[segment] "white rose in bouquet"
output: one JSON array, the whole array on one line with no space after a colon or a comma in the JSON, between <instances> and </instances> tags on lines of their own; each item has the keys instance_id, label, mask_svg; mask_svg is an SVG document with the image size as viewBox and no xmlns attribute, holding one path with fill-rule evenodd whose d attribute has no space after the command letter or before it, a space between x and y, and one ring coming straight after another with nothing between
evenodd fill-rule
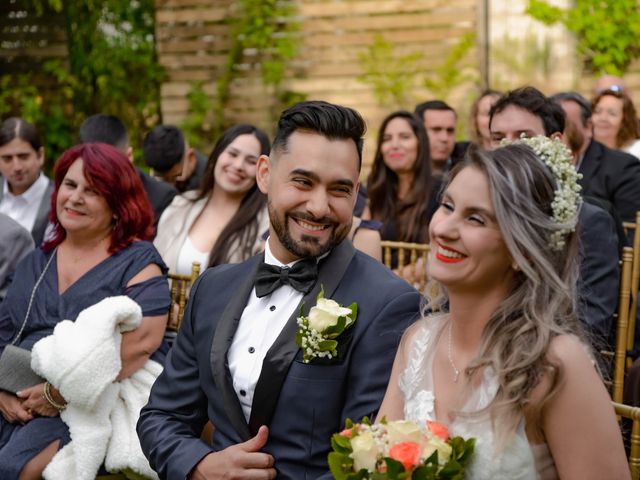
<instances>
[{"instance_id":1,"label":"white rose in bouquet","mask_svg":"<svg viewBox=\"0 0 640 480\"><path fill-rule=\"evenodd\" d=\"M351 455L354 461L354 468L356 472L362 469L366 469L370 472L374 472L379 454L380 452L373 436L369 431L360 434L351 440L351 444L353 451Z\"/></svg>"}]
</instances>

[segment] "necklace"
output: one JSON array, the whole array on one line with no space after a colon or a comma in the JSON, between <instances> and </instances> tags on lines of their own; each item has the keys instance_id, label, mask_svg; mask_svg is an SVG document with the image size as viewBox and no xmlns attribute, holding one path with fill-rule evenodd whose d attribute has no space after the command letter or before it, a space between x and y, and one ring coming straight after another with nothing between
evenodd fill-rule
<instances>
[{"instance_id":1,"label":"necklace","mask_svg":"<svg viewBox=\"0 0 640 480\"><path fill-rule=\"evenodd\" d=\"M455 384L458 382L460 371L456 366L452 358L452 324L450 320L448 331L448 360L454 372L454 376L453 380Z\"/></svg>"}]
</instances>

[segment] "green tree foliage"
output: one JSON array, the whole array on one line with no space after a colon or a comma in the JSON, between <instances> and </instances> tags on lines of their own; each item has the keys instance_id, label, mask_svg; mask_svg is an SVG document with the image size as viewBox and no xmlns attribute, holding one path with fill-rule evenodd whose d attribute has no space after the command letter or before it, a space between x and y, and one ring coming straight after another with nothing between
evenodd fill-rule
<instances>
[{"instance_id":1,"label":"green tree foliage","mask_svg":"<svg viewBox=\"0 0 640 480\"><path fill-rule=\"evenodd\" d=\"M265 88L265 94L273 96L270 112L270 124L277 117L282 109L304 99L306 95L283 88L286 70L297 53L297 40L294 34L300 29L300 23L294 19L297 9L295 0L240 0L235 3L235 10L226 20L231 27L231 36L233 41L224 66L215 84L215 94L213 102L209 101L204 91L202 83L193 83L189 93L189 114L181 125L195 145L200 145L199 138L209 140L216 137L229 126L226 114L226 108L232 96L232 82L243 71L259 70L262 84ZM209 114L213 120L208 123Z\"/></svg>"},{"instance_id":2,"label":"green tree foliage","mask_svg":"<svg viewBox=\"0 0 640 480\"><path fill-rule=\"evenodd\" d=\"M414 101L409 91L417 84L420 72L416 63L423 57L419 51L398 56L395 44L385 39L382 34L375 34L371 45L357 56L364 71L358 78L359 81L368 85L373 89L373 93L378 103L393 108L404 108Z\"/></svg>"},{"instance_id":3,"label":"green tree foliage","mask_svg":"<svg viewBox=\"0 0 640 480\"><path fill-rule=\"evenodd\" d=\"M459 42L450 48L442 62L431 67L428 71L419 65L425 56L420 52L415 52L399 55L396 50L396 45L386 39L380 34L376 34L371 45L357 56L364 71L357 79L372 88L375 97L379 104L393 108L406 108L414 103L411 91L417 86L421 85L437 98L445 99L451 90L458 86L476 78L465 66L464 63L470 51L475 45L475 33L471 32L462 37Z\"/></svg>"},{"instance_id":4,"label":"green tree foliage","mask_svg":"<svg viewBox=\"0 0 640 480\"><path fill-rule=\"evenodd\" d=\"M548 25L560 23L576 36L578 51L583 57L587 67L597 72L618 75L623 75L632 61L640 55L640 13L637 0L573 0L571 8L564 9L551 5L543 0L530 0L527 11L532 17Z\"/></svg>"},{"instance_id":5,"label":"green tree foliage","mask_svg":"<svg viewBox=\"0 0 640 480\"><path fill-rule=\"evenodd\" d=\"M448 52L443 61L428 73L424 81L424 86L438 98L445 98L447 93L453 88L457 86L476 79L476 73L472 74L469 70L463 67L464 61L469 53L476 43L476 36L475 32L469 32L462 37L457 44L452 47Z\"/></svg>"},{"instance_id":6,"label":"green tree foliage","mask_svg":"<svg viewBox=\"0 0 640 480\"><path fill-rule=\"evenodd\" d=\"M132 146L137 147L145 131L159 120L159 86L164 73L156 60L154 48L154 0L86 0L82 2L63 2L59 0L33 0L23 2L29 15L48 15L55 13L63 15L67 42L68 58L66 62L55 60L44 62L42 72L8 73L0 76L2 106L0 112L4 118L7 114L19 115L37 124L47 148L49 158L54 158L76 141L78 127L87 116L97 113L117 114L127 126ZM44 83L36 81L43 73L47 76L46 90L38 86Z\"/></svg>"}]
</instances>

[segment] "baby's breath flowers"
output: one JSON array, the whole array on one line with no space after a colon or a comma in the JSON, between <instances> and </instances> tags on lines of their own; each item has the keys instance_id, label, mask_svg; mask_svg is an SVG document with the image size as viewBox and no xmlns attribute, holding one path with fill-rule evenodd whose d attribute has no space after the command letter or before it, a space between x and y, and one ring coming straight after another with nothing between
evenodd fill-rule
<instances>
[{"instance_id":1,"label":"baby's breath flowers","mask_svg":"<svg viewBox=\"0 0 640 480\"><path fill-rule=\"evenodd\" d=\"M302 316L302 308L297 321L299 328L296 337L296 343L302 350L304 363L308 363L315 358L332 358L337 355L338 342L336 338L346 329L354 324L357 316L357 306L354 302L347 308L341 306L333 300L324 298L324 291L322 288L316 299L316 305L310 309L308 317Z\"/></svg>"},{"instance_id":2,"label":"baby's breath flowers","mask_svg":"<svg viewBox=\"0 0 640 480\"><path fill-rule=\"evenodd\" d=\"M550 247L559 252L564 247L567 234L574 231L576 226L578 213L582 200L580 193L581 188L578 182L582 175L578 173L572 163L572 156L570 150L557 138L552 139L545 136L537 136L529 138L523 137L513 143L520 143L529 146L551 171L556 181L555 195L551 206L553 214L552 218L559 228L550 235ZM503 141L503 145L510 143Z\"/></svg>"}]
</instances>

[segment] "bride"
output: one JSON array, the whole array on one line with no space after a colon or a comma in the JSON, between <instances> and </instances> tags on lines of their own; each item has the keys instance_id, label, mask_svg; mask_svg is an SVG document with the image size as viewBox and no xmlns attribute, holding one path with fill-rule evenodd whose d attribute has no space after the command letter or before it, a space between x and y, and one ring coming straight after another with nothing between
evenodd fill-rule
<instances>
[{"instance_id":1,"label":"bride","mask_svg":"<svg viewBox=\"0 0 640 480\"><path fill-rule=\"evenodd\" d=\"M630 479L621 436L608 395L581 334L576 314L577 240L573 232L580 203L576 175L560 142L537 136L490 152L475 150L449 174L441 203L429 226L431 253L427 267L433 285L429 289L429 311L441 312L448 303L447 313L432 313L406 331L395 361L392 376L378 418L440 421L448 425L452 434L476 438L476 450L466 478L479 479Z\"/></svg>"}]
</instances>

